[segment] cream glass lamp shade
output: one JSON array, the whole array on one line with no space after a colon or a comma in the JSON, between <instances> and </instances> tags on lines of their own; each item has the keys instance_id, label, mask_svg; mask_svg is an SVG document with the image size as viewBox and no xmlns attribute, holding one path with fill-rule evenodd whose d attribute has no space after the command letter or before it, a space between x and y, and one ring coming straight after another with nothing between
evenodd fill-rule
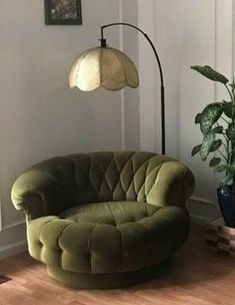
<instances>
[{"instance_id":1,"label":"cream glass lamp shade","mask_svg":"<svg viewBox=\"0 0 235 305\"><path fill-rule=\"evenodd\" d=\"M116 49L108 47L96 47L85 51L76 59L72 66L69 79L69 83L71 88L77 87L83 91L92 91L100 87L110 90L119 90L127 86L134 88L138 87L139 82L138 75L136 68L134 64L130 58L122 52Z\"/></svg>"}]
</instances>

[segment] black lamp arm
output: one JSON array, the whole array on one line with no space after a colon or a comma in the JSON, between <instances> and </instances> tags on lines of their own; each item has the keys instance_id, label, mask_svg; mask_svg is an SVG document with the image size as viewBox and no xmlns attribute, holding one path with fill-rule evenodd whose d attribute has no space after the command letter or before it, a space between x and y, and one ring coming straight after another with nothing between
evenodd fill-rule
<instances>
[{"instance_id":1,"label":"black lamp arm","mask_svg":"<svg viewBox=\"0 0 235 305\"><path fill-rule=\"evenodd\" d=\"M123 25L128 26L135 29L144 35L147 40L152 48L156 58L159 70L160 75L161 87L161 117L162 137L162 154L165 154L165 98L164 85L163 74L161 64L159 57L159 56L153 43L147 34L139 28L131 24L118 22L119 23L113 23L101 26L100 28L101 30L101 47L106 47L106 41L104 38L104 29L108 27L119 25Z\"/></svg>"}]
</instances>

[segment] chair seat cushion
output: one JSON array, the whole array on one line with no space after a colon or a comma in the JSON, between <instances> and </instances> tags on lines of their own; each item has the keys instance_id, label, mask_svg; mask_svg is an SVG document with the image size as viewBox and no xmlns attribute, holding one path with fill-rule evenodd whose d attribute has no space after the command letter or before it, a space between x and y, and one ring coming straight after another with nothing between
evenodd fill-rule
<instances>
[{"instance_id":1,"label":"chair seat cushion","mask_svg":"<svg viewBox=\"0 0 235 305\"><path fill-rule=\"evenodd\" d=\"M35 258L45 263L50 266L58 267L64 270L83 273L110 273L141 269L145 267L150 266L170 257L187 239L189 231L189 219L187 211L183 208L171 206L167 207L160 207L142 202L120 201L118 202L107 202L82 205L68 210L60 217L54 216L41 217L30 222L28 226L28 237L30 254Z\"/></svg>"},{"instance_id":2,"label":"chair seat cushion","mask_svg":"<svg viewBox=\"0 0 235 305\"><path fill-rule=\"evenodd\" d=\"M78 223L91 223L104 224L116 226L119 226L123 224L140 221L144 218L152 216L156 212L161 208L157 206L143 202L129 201L118 201L116 202L108 202L88 204L81 205L67 210L66 209L65 213L61 216L67 219L70 219Z\"/></svg>"}]
</instances>

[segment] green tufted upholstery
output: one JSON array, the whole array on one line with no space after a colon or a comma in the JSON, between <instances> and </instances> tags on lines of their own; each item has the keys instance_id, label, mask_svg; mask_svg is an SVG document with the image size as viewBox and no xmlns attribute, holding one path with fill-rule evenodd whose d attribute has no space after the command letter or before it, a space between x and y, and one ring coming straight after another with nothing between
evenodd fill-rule
<instances>
[{"instance_id":1,"label":"green tufted upholstery","mask_svg":"<svg viewBox=\"0 0 235 305\"><path fill-rule=\"evenodd\" d=\"M164 261L168 259L187 239L189 230L189 218L185 206L186 199L192 192L194 185L194 179L192 174L183 164L168 157L146 152L125 152L99 152L87 154L80 154L54 158L33 166L17 179L12 190L12 200L17 210L25 210L27 217L27 235L30 254L36 259L48 265L48 273L54 278L63 283L74 287L87 288L111 288L127 286L150 278L156 274Z\"/></svg>"}]
</instances>

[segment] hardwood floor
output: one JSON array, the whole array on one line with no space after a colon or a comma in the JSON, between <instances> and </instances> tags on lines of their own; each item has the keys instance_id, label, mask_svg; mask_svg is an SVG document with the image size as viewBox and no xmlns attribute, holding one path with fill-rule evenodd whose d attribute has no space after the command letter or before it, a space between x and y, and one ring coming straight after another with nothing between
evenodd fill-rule
<instances>
[{"instance_id":1,"label":"hardwood floor","mask_svg":"<svg viewBox=\"0 0 235 305\"><path fill-rule=\"evenodd\" d=\"M235 258L220 256L208 249L204 242L204 231L202 228L194 227L189 241L186 245L175 257L169 269L165 274L150 282L127 289L117 290L96 291L74 290L63 286L50 279L47 275L45 266L36 262L25 253L9 258L0 261L0 274L4 274L13 280L0 285L0 305L88 305L92 304L101 305L151 305L155 304L160 305L218 305L235 305Z\"/></svg>"}]
</instances>

